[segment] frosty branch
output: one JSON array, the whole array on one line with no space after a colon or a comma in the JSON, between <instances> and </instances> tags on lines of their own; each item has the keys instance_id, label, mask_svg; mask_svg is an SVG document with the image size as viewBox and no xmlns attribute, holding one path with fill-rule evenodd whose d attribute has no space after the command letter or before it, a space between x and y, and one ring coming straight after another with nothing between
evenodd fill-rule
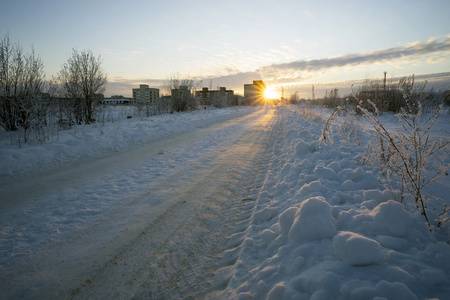
<instances>
[{"instance_id":1,"label":"frosty branch","mask_svg":"<svg viewBox=\"0 0 450 300\"><path fill-rule=\"evenodd\" d=\"M424 187L441 177L446 172L442 161L437 161L436 154L449 146L449 142L442 139L431 139L430 131L441 113L442 106L438 106L430 115L424 116L421 101L423 99L426 83L416 91L414 87L414 76L400 82L399 88L403 96L405 104L400 110L396 117L401 129L397 130L388 130L380 118L380 112L375 103L370 100L363 104L353 92L353 96L358 100L357 110L373 125L377 137L369 144L363 161L375 166L382 176L381 183L387 187L397 201L404 203L406 199L412 199L416 208L424 215L427 224L431 231L434 226L439 226L448 219L444 218L449 211L449 206L441 201L443 206L442 211L435 220L430 219L428 205L433 198L424 194ZM345 111L349 113L356 113L337 106L323 126L320 142L324 144L333 143L333 124L339 111Z\"/></svg>"}]
</instances>

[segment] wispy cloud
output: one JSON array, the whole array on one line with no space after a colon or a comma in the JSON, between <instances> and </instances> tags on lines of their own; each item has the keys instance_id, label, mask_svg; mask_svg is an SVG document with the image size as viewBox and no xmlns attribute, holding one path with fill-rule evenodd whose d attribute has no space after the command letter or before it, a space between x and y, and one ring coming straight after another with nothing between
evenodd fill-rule
<instances>
[{"instance_id":1,"label":"wispy cloud","mask_svg":"<svg viewBox=\"0 0 450 300\"><path fill-rule=\"evenodd\" d=\"M167 79L161 79L141 78L134 78L132 79L126 78L119 76L114 76L116 77L112 77L108 78L109 82L111 83L139 85L140 84L147 84L151 86L159 86L165 83Z\"/></svg>"},{"instance_id":2,"label":"wispy cloud","mask_svg":"<svg viewBox=\"0 0 450 300\"><path fill-rule=\"evenodd\" d=\"M336 57L311 60L298 60L286 63L275 64L259 67L253 71L237 72L210 77L206 80L212 80L233 89L242 89L243 83L250 83L256 79L261 79L265 80L270 84L283 84L292 85L296 83L301 84L312 77L314 73L326 71L335 68L345 68L387 62L395 62L397 67L402 66L398 63L422 61L427 61L430 63L437 60L441 61L450 55L450 35L430 39L424 42L421 41L408 44L397 47L359 53L341 55Z\"/></svg>"},{"instance_id":3,"label":"wispy cloud","mask_svg":"<svg viewBox=\"0 0 450 300\"><path fill-rule=\"evenodd\" d=\"M437 38L431 39L426 42L417 42L398 47L360 53L354 54L348 54L336 57L312 60L302 60L279 64L275 64L262 67L256 71L266 73L271 73L279 71L290 71L294 70L305 72L316 72L331 68L351 66L398 60L399 59L405 59L432 54L441 53L450 51L450 36L447 36L443 39Z\"/></svg>"},{"instance_id":4,"label":"wispy cloud","mask_svg":"<svg viewBox=\"0 0 450 300\"><path fill-rule=\"evenodd\" d=\"M266 81L270 84L299 85L312 77L317 72L323 72L330 69L337 68L344 68L386 62L390 62L395 63L396 68L401 67L402 62L426 61L429 63L434 63L439 62L448 57L450 53L450 35L433 38L423 42L421 41L408 44L397 47L352 54L348 54L335 57L311 60L298 60L286 63L274 64L257 68L253 71L239 71L237 66L230 64L227 66L219 65L215 66L216 70L216 75L202 77L203 83L207 85L212 81L214 87L218 85L237 90L242 90L244 83L250 83L254 80L262 79ZM132 88L142 84L148 84L155 87L161 87L165 84L165 79L153 79L143 78L130 80L124 78L116 77L110 79L109 87L117 91L123 91L124 95L130 93ZM217 53L217 56L228 54L224 51L223 53ZM203 75L208 70L203 70ZM248 59L252 59L251 54Z\"/></svg>"}]
</instances>

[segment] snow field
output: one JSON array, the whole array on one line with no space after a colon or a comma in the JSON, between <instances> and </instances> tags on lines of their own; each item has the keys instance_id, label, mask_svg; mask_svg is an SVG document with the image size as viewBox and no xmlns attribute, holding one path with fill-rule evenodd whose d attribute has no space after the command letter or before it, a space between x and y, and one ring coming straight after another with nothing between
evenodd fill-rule
<instances>
[{"instance_id":1,"label":"snow field","mask_svg":"<svg viewBox=\"0 0 450 300\"><path fill-rule=\"evenodd\" d=\"M52 137L53 141L42 145L23 145L21 149L10 137L10 134L4 131L0 131L0 178L23 172L29 172L36 169L41 169L59 163L70 162L77 159L91 157L108 152L112 152L143 144L169 136L190 131L241 116L248 114L256 109L239 107L233 107L216 110L200 110L192 112L159 115L146 118L136 117L129 119L123 117L129 114L133 115L133 111L123 111L127 107L113 106L109 114L113 115L114 122L72 126L70 130L64 130ZM160 149L160 154L164 153L164 149Z\"/></svg>"},{"instance_id":2,"label":"snow field","mask_svg":"<svg viewBox=\"0 0 450 300\"><path fill-rule=\"evenodd\" d=\"M450 246L446 243L450 236L448 223L442 231L443 240L437 240L429 231L422 216L412 207L393 201L390 192L382 187L377 178L377 171L371 167L360 163L364 150L363 145L370 137L370 130L361 125L356 133L362 142L361 147L344 132L338 133L333 145L319 147L318 140L326 114L321 119L319 111L315 111L312 117L292 107L278 107L278 121L274 130L272 143L267 160L268 170L257 196L257 201L249 227L239 234L239 241L234 236L230 240L235 247L231 251L233 259L226 262L236 262L227 266L228 285L214 298L245 299L446 299L450 293ZM448 188L448 176L440 179L433 192L442 193ZM441 132L448 117L443 117L444 125L437 124L437 134L448 138L447 132ZM217 277L225 277L222 271Z\"/></svg>"},{"instance_id":3,"label":"snow field","mask_svg":"<svg viewBox=\"0 0 450 300\"><path fill-rule=\"evenodd\" d=\"M448 223L435 235L431 235L422 217L415 208L393 201L390 193L379 184L377 170L361 163L365 143L371 138L371 128L359 120L347 118L335 128L335 145L319 147L318 140L324 121L328 115L321 109L310 110L278 106L272 133L268 149L257 165L246 166L241 175L254 183L242 199L232 199L240 203L231 212L234 226L226 237L225 248L214 276L204 282L212 282L212 291L206 298L225 299L446 299L450 293L450 248L447 242L450 236ZM201 156L221 143L221 150L234 145L226 139L237 131L237 125L220 132L221 137L205 138L193 145L171 149L158 146L151 158L139 160L139 145L251 113L260 108L229 108L221 110L203 111L124 120L103 125L79 126L60 133L55 142L43 145L12 145L9 136L4 131L0 143L0 180L21 178L21 172L41 171L54 165L76 163L81 158L94 158L98 155L120 151L136 158L129 167L110 174L92 173L92 183L79 181L73 176L71 185L43 199L2 210L0 238L0 279L13 287L20 283L29 287L10 295L33 296L33 279L27 272L40 279L47 277L47 283L58 277L50 272L43 272L40 266L56 257L66 258L64 252L72 249L73 261L56 262L54 269L73 268L77 258L92 251L79 245L79 238L88 239L97 249L107 244L97 233L107 234L126 230L139 232L139 221L153 217L149 212L174 194L176 186L166 182L168 189L149 203L144 201L149 191L148 183L153 182L152 190L160 190L160 180L177 170L178 182L190 182L179 179L200 172L193 163L197 160L213 161L214 157ZM198 243L203 237L200 231L195 231L200 223L208 232L224 222L216 200L204 204L202 211L215 217L205 223L185 216L185 208L181 209L176 221L190 226L180 226L175 238L166 240L167 251L159 254L143 252L133 242L124 256L116 259L121 268L119 274L129 278L132 284L128 296L149 297L161 291L168 282L163 282L174 270L153 269L141 264L137 257L144 254L173 267L195 256L194 267L202 269L201 246L217 244L223 237ZM78 295L81 299L95 287L99 293L110 292L124 293L120 280L110 282L108 267L95 284L81 286ZM449 175L430 185L428 193L439 196L448 202ZM448 127L450 116L441 117L433 130L433 136L449 138ZM148 278L157 272L163 272L151 280L158 281L158 288L153 291ZM172 288L173 296L189 292L189 283L178 290ZM181 269L171 284L175 287L186 270ZM224 190L222 206L229 205L229 190ZM384 119L391 124L395 117L387 114ZM101 257L111 253L107 248L105 253L96 250ZM445 164L450 166L450 157L444 155ZM186 282L192 282L191 274L187 274ZM95 262L95 258L87 256L88 262ZM184 207L181 199L175 207ZM127 214L127 221L121 218L123 212ZM105 290L106 282L113 287ZM117 246L127 243L117 240ZM97 226L92 232L91 223Z\"/></svg>"}]
</instances>

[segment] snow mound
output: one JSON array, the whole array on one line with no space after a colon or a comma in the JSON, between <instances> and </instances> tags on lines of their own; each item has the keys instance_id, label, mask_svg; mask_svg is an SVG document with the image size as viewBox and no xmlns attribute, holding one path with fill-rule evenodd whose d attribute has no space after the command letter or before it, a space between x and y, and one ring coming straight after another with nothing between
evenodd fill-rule
<instances>
[{"instance_id":1,"label":"snow mound","mask_svg":"<svg viewBox=\"0 0 450 300\"><path fill-rule=\"evenodd\" d=\"M254 223L266 221L271 219L276 215L277 211L275 208L273 208L267 207L269 208L265 208L260 211L256 212L253 217L253 221Z\"/></svg>"},{"instance_id":2,"label":"snow mound","mask_svg":"<svg viewBox=\"0 0 450 300\"><path fill-rule=\"evenodd\" d=\"M320 178L330 180L334 180L336 177L336 173L333 169L329 168L319 165L317 165L314 170L314 174L318 179Z\"/></svg>"},{"instance_id":3,"label":"snow mound","mask_svg":"<svg viewBox=\"0 0 450 300\"><path fill-rule=\"evenodd\" d=\"M401 203L390 200L388 202L384 202L379 205L372 211L371 215L373 216L375 225L379 230L380 232L384 232L393 236L400 237L405 236L408 232L410 228L412 221L411 216L405 211L403 206Z\"/></svg>"},{"instance_id":4,"label":"snow mound","mask_svg":"<svg viewBox=\"0 0 450 300\"><path fill-rule=\"evenodd\" d=\"M304 299L333 299L333 295L335 295L339 289L339 279L337 275L333 272L329 270L330 264L325 262L325 263L316 265L304 272L292 278L291 282L292 288L300 292L306 292L312 295L309 297L304 297Z\"/></svg>"},{"instance_id":5,"label":"snow mound","mask_svg":"<svg viewBox=\"0 0 450 300\"><path fill-rule=\"evenodd\" d=\"M325 201L323 197L319 196L310 198L301 203L300 207L296 213L294 221L288 235L289 239L293 241L316 240L327 239L333 237L337 232L335 221L331 213L331 205Z\"/></svg>"},{"instance_id":6,"label":"snow mound","mask_svg":"<svg viewBox=\"0 0 450 300\"><path fill-rule=\"evenodd\" d=\"M268 300L276 300L281 299L284 297L286 288L285 283L279 283L275 285L268 294L267 299Z\"/></svg>"},{"instance_id":7,"label":"snow mound","mask_svg":"<svg viewBox=\"0 0 450 300\"><path fill-rule=\"evenodd\" d=\"M276 238L276 234L271 230L269 229L265 229L264 231L259 234L259 238L260 236L262 240L266 242L269 242L275 239Z\"/></svg>"},{"instance_id":8,"label":"snow mound","mask_svg":"<svg viewBox=\"0 0 450 300\"><path fill-rule=\"evenodd\" d=\"M342 231L335 236L333 240L333 244L336 255L345 263L352 265L365 265L374 264L379 263L382 257L381 248L380 244L376 241L368 238L356 233L346 231Z\"/></svg>"},{"instance_id":9,"label":"snow mound","mask_svg":"<svg viewBox=\"0 0 450 300\"><path fill-rule=\"evenodd\" d=\"M400 282L390 282L383 280L376 285L377 293L383 297L377 297L377 299L387 299L408 300L416 300L418 299L416 295L412 293L406 285Z\"/></svg>"},{"instance_id":10,"label":"snow mound","mask_svg":"<svg viewBox=\"0 0 450 300\"><path fill-rule=\"evenodd\" d=\"M319 147L318 142L314 141L308 143L303 140L301 140L296 144L295 149L297 155L301 155L305 153L309 153L317 151Z\"/></svg>"},{"instance_id":11,"label":"snow mound","mask_svg":"<svg viewBox=\"0 0 450 300\"><path fill-rule=\"evenodd\" d=\"M406 211L401 203L391 200L381 203L377 205L377 200L368 200L361 203L361 210L352 209L348 211L341 211L337 219L337 226L339 230L347 230L373 236L377 235L384 236L388 236L392 241L395 238L403 238L409 234L413 221L411 215Z\"/></svg>"},{"instance_id":12,"label":"snow mound","mask_svg":"<svg viewBox=\"0 0 450 300\"><path fill-rule=\"evenodd\" d=\"M280 214L279 219L280 224L281 232L283 235L287 235L289 232L294 221L296 213L297 213L298 209L297 207L290 207Z\"/></svg>"}]
</instances>

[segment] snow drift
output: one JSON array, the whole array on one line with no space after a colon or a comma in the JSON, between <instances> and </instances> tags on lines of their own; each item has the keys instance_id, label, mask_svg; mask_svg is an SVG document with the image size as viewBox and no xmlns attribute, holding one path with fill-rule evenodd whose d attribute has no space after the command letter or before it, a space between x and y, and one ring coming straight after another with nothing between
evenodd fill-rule
<instances>
[{"instance_id":1,"label":"snow drift","mask_svg":"<svg viewBox=\"0 0 450 300\"><path fill-rule=\"evenodd\" d=\"M242 238L242 244L233 251L239 254L234 265L228 268L229 282L226 288L218 294L215 298L252 299L444 299L450 294L450 247L447 242L450 238L449 224L431 234L418 210L393 200L391 193L379 183L377 170L360 162L364 152L364 144L371 138L371 128L365 128L359 134L361 146L344 138L338 140L331 146L319 146L317 142L320 136L323 122L327 117L324 111L316 110L310 120L305 116L305 111L300 112L295 106L278 107L278 122L274 130L274 137L264 183L261 189L254 216L259 222L253 222ZM427 192L439 195L450 188L449 176L442 178ZM448 131L444 128L449 121L449 116L441 116L435 131L436 135L448 138ZM260 219L260 214L271 211L270 217ZM384 120L392 127L388 114ZM447 166L450 160L448 154L445 158Z\"/></svg>"}]
</instances>

